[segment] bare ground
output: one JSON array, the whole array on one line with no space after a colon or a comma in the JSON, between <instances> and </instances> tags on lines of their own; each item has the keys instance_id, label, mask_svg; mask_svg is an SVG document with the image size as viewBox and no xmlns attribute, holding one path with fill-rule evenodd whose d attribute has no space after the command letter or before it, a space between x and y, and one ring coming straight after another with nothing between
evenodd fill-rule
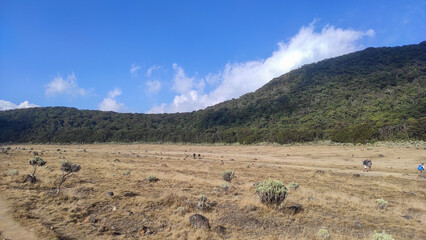
<instances>
[{"instance_id":1,"label":"bare ground","mask_svg":"<svg viewBox=\"0 0 426 240\"><path fill-rule=\"evenodd\" d=\"M302 146L238 146L158 145L129 145L97 144L93 145L12 145L7 155L0 153L0 195L8 197L11 209L9 213L0 212L1 219L11 216L26 227L28 233L33 229L39 239L315 239L319 230L324 227L329 231L332 239L371 239L374 231L380 232L384 230L396 239L426 239L426 179L415 171L418 164L426 161L425 146L421 145L343 146L306 145ZM290 192L282 207L275 209L261 204L254 193L253 183L270 178L280 180L284 183L296 182L300 184L299 188ZM60 173L59 161L64 159L79 163L83 169L64 183L64 192L58 196L53 193ZM48 163L39 169L36 184L22 183L23 176L32 171L28 162L36 150ZM209 218L211 230L192 229L188 217L196 213L201 214ZM226 169L235 170L236 175L227 191L222 187L224 183L220 173ZM373 159L372 172L362 173L362 159ZM197 208L198 197L203 194L208 198L208 208ZM387 200L390 204L384 209L378 208L375 201L379 198ZM21 173L17 176L7 176L9 169L16 169ZM144 179L150 175L155 175L160 181L150 182ZM18 236L20 231L9 229L6 233ZM107 196L106 192L113 192L114 196ZM193 153L198 154L194 160Z\"/></svg>"}]
</instances>

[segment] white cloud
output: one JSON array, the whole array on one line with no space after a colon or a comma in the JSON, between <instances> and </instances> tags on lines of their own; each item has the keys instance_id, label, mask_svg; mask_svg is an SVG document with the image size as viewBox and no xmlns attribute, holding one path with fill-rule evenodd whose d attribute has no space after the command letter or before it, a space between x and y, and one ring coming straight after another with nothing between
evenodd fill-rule
<instances>
[{"instance_id":1,"label":"white cloud","mask_svg":"<svg viewBox=\"0 0 426 240\"><path fill-rule=\"evenodd\" d=\"M153 71L158 70L161 68L161 67L157 65L154 65L149 68L148 69L146 73L146 76L150 78L152 74Z\"/></svg>"},{"instance_id":2,"label":"white cloud","mask_svg":"<svg viewBox=\"0 0 426 240\"><path fill-rule=\"evenodd\" d=\"M0 101L0 110L6 110L17 109L28 108L39 107L38 105L30 103L27 101L25 101L17 105L9 101L1 100Z\"/></svg>"},{"instance_id":3,"label":"white cloud","mask_svg":"<svg viewBox=\"0 0 426 240\"><path fill-rule=\"evenodd\" d=\"M160 105L158 105L160 106L156 105L149 110L148 113L163 113L167 112L165 110L166 104L164 103Z\"/></svg>"},{"instance_id":4,"label":"white cloud","mask_svg":"<svg viewBox=\"0 0 426 240\"><path fill-rule=\"evenodd\" d=\"M288 42L279 42L277 50L273 52L270 58L240 63L228 63L221 72L214 74L209 74L203 79L197 80L193 77L186 76L183 69L176 64L173 64L175 75L173 80L174 84L172 88L177 94L172 103L164 105L162 108L165 112L179 112L190 111L207 107L232 98L236 98L246 93L251 92L256 90L274 78L279 76L305 64L319 61L324 59L338 56L358 50L363 47L356 42L366 36L371 37L375 34L374 30L369 30L364 32L347 29L336 28L330 25L325 26L320 32L314 32L314 22L306 27L302 27L296 35L291 38ZM205 83L218 85L215 89L207 93L203 92ZM149 111L154 112L154 108Z\"/></svg>"},{"instance_id":5,"label":"white cloud","mask_svg":"<svg viewBox=\"0 0 426 240\"><path fill-rule=\"evenodd\" d=\"M103 101L98 105L98 109L102 111L108 111L121 112L125 112L127 108L126 107L124 104L120 103L117 102L116 97L122 94L122 92L120 89L116 88L113 90L108 92L108 97L103 99Z\"/></svg>"},{"instance_id":6,"label":"white cloud","mask_svg":"<svg viewBox=\"0 0 426 240\"><path fill-rule=\"evenodd\" d=\"M130 74L131 72L132 76L137 76L137 72L140 70L140 66L136 65L137 64L132 64L130 70Z\"/></svg>"},{"instance_id":7,"label":"white cloud","mask_svg":"<svg viewBox=\"0 0 426 240\"><path fill-rule=\"evenodd\" d=\"M160 91L162 83L158 80L148 80L148 81L144 83L146 84L148 93L156 93Z\"/></svg>"},{"instance_id":8,"label":"white cloud","mask_svg":"<svg viewBox=\"0 0 426 240\"><path fill-rule=\"evenodd\" d=\"M68 75L66 79L65 80L62 76L58 76L54 78L51 82L46 85L45 84L46 91L45 89L45 94L48 96L55 96L56 94L60 94L79 95L84 96L88 93L85 89L81 88L78 87L75 75L73 72L72 74Z\"/></svg>"}]
</instances>

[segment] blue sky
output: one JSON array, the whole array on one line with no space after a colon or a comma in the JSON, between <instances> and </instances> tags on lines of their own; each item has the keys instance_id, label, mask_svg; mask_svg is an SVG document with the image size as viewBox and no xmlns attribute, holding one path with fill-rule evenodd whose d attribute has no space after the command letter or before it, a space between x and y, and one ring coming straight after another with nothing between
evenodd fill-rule
<instances>
[{"instance_id":1,"label":"blue sky","mask_svg":"<svg viewBox=\"0 0 426 240\"><path fill-rule=\"evenodd\" d=\"M77 1L42 1L0 0L0 110L38 106L64 106L107 111L148 113L192 111L254 91L270 80L302 65L369 47L412 45L426 40L426 1L420 1L254 1L250 0L240 1L225 0L207 1Z\"/></svg>"}]
</instances>

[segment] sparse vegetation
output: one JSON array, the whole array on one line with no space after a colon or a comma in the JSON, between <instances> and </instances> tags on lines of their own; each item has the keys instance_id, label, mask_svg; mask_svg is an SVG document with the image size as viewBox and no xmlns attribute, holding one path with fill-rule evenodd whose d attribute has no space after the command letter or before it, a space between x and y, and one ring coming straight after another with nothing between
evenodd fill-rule
<instances>
[{"instance_id":1,"label":"sparse vegetation","mask_svg":"<svg viewBox=\"0 0 426 240\"><path fill-rule=\"evenodd\" d=\"M387 207L388 206L388 202L382 198L378 198L380 199L376 199L376 205L381 209L383 209Z\"/></svg>"},{"instance_id":2,"label":"sparse vegetation","mask_svg":"<svg viewBox=\"0 0 426 240\"><path fill-rule=\"evenodd\" d=\"M320 238L326 239L330 238L330 234L329 232L326 228L322 228L318 231L317 236Z\"/></svg>"},{"instance_id":3,"label":"sparse vegetation","mask_svg":"<svg viewBox=\"0 0 426 240\"><path fill-rule=\"evenodd\" d=\"M222 176L225 181L230 182L231 182L234 177L235 171L233 170L225 170L222 172Z\"/></svg>"},{"instance_id":4,"label":"sparse vegetation","mask_svg":"<svg viewBox=\"0 0 426 240\"><path fill-rule=\"evenodd\" d=\"M287 189L281 181L279 181L270 179L264 181L257 184L255 188L255 192L258 196L261 202L268 205L272 205L279 206L285 199L287 195Z\"/></svg>"},{"instance_id":5,"label":"sparse vegetation","mask_svg":"<svg viewBox=\"0 0 426 240\"><path fill-rule=\"evenodd\" d=\"M401 159L422 159L426 143L390 143L361 146L333 144L327 144L246 146L236 145L113 144L73 145L25 145L27 152L21 149L23 145L14 145L9 155L0 154L0 199L6 196L14 217L25 226L29 226L42 239L185 239L324 239L317 235L321 227L325 226L330 235L329 239L373 239L373 230L389 232L394 239L426 239L426 230L423 225L425 210L423 206L425 194L417 183L422 183L413 169L409 169ZM268 178L281 181L289 191L284 201L276 208L263 204L255 191L255 185L259 185ZM42 180L35 185L21 184L22 171L31 172L28 163L30 146L35 148L48 163L35 175ZM54 197L50 188L58 185L58 179L62 173L59 167L59 156L81 165L81 170L66 180L59 195ZM376 161L374 175L353 179L352 174L361 172L360 158L376 156L383 152L387 161ZM196 220L192 226L187 218L197 213L201 214L210 220L211 230L194 229ZM238 176L230 183L222 180L221 172L226 169L234 169ZM379 209L374 201L381 196L390 203L385 211ZM21 173L16 178L5 175L11 169L18 169ZM156 175L160 180L154 184L144 179L150 175ZM206 158L200 161L192 159L192 152L199 153ZM289 184L294 181L301 185L297 190L292 191ZM188 151L189 159L183 160L184 149ZM113 162L120 150L120 162ZM132 171L130 175L122 176L127 169ZM324 170L325 174L317 174L316 170ZM56 148L62 148L60 156ZM388 144L395 147L389 151ZM350 158L354 152L357 159ZM229 186L228 192L221 190ZM83 147L87 149L86 153L82 152ZM251 168L246 168L246 164L250 164ZM367 146L373 150L366 151ZM259 163L264 166L258 169ZM50 165L52 172L47 170Z\"/></svg>"},{"instance_id":6,"label":"sparse vegetation","mask_svg":"<svg viewBox=\"0 0 426 240\"><path fill-rule=\"evenodd\" d=\"M154 175L148 175L150 176L146 177L146 180L150 182L154 182L158 181L158 178Z\"/></svg>"},{"instance_id":7,"label":"sparse vegetation","mask_svg":"<svg viewBox=\"0 0 426 240\"><path fill-rule=\"evenodd\" d=\"M388 234L384 231L382 233L374 232L373 236L373 240L395 240L392 236Z\"/></svg>"},{"instance_id":8,"label":"sparse vegetation","mask_svg":"<svg viewBox=\"0 0 426 240\"><path fill-rule=\"evenodd\" d=\"M288 189L297 190L295 189L299 188L299 184L295 182L292 182L288 184L287 187Z\"/></svg>"},{"instance_id":9,"label":"sparse vegetation","mask_svg":"<svg viewBox=\"0 0 426 240\"><path fill-rule=\"evenodd\" d=\"M220 186L224 191L228 191L228 190L230 186L229 182L225 182L227 183L220 184L222 185Z\"/></svg>"},{"instance_id":10,"label":"sparse vegetation","mask_svg":"<svg viewBox=\"0 0 426 240\"><path fill-rule=\"evenodd\" d=\"M60 162L60 168L63 173L59 181L57 188L57 195L61 194L60 193L62 184L66 181L67 177L76 172L80 171L81 167L79 164L76 164L71 162L67 160L64 160Z\"/></svg>"},{"instance_id":11,"label":"sparse vegetation","mask_svg":"<svg viewBox=\"0 0 426 240\"><path fill-rule=\"evenodd\" d=\"M16 169L9 169L7 173L7 176L12 176L10 177L14 176L19 175L19 171Z\"/></svg>"}]
</instances>

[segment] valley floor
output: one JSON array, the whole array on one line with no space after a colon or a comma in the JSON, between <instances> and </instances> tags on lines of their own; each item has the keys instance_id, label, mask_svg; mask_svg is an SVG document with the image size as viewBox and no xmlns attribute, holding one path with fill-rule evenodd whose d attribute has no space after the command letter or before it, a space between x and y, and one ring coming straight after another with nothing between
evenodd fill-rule
<instances>
[{"instance_id":1,"label":"valley floor","mask_svg":"<svg viewBox=\"0 0 426 240\"><path fill-rule=\"evenodd\" d=\"M94 144L90 145L6 145L2 148L11 147L6 153L0 153L0 194L8 204L10 211L0 211L0 220L11 216L31 233L35 233L39 239L294 239L320 239L318 233L321 228L327 229L331 239L372 239L372 233L385 231L397 239L426 239L426 173L421 177L415 168L422 162L426 162L426 145L403 145L393 144L377 146L336 146L314 145L290 146L269 145L263 146L166 145L132 144ZM254 184L265 179L281 180L285 184L296 181L300 187L290 191L281 207L275 209L262 205L254 192ZM54 192L60 174L59 162L65 159L80 164L81 170L68 179L63 186L63 192L58 196ZM32 172L32 167L27 163L36 151L48 164L37 170L38 184L22 183L25 175ZM210 220L211 230L193 229L188 218L197 212ZM227 188L221 172L226 169L235 170L235 177ZM362 162L365 158L373 161L372 172L362 172ZM207 197L207 207L201 209L197 207L200 194ZM16 231L0 224L0 233L16 235ZM381 197L389 203L383 210L375 203ZM160 180L152 182L145 179L152 174ZM19 171L18 175L10 176L13 169ZM107 192L114 192L110 197Z\"/></svg>"}]
</instances>

